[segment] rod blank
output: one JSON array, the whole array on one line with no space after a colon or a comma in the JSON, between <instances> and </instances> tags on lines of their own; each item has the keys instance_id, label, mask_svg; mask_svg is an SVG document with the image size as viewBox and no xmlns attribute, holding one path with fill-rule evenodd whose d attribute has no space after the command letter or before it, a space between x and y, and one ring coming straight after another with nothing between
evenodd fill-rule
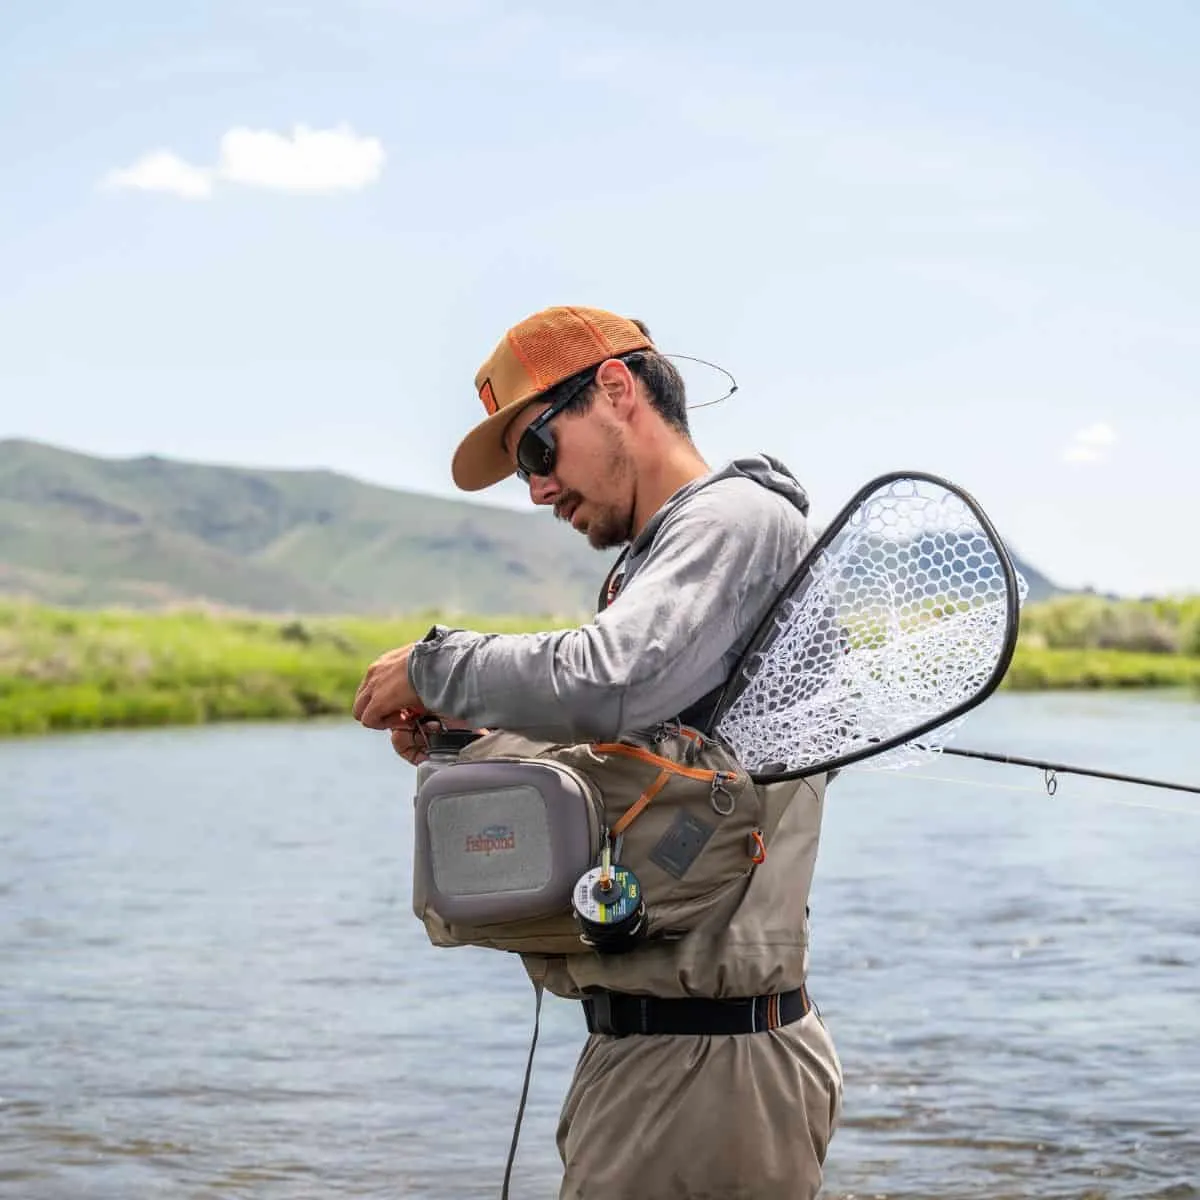
<instances>
[{"instance_id":1,"label":"rod blank","mask_svg":"<svg viewBox=\"0 0 1200 1200\"><path fill-rule=\"evenodd\" d=\"M1004 764L1031 767L1054 773L1071 774L1165 789L1200 795L1200 786L1176 783L1144 777L1124 774L998 753L958 748L942 747L941 754L975 759Z\"/></svg>"}]
</instances>

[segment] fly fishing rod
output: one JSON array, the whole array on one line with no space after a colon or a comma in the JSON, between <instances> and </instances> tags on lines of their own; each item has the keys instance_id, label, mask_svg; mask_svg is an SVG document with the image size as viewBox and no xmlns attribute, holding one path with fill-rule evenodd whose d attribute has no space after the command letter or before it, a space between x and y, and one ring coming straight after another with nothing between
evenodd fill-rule
<instances>
[{"instance_id":1,"label":"fly fishing rod","mask_svg":"<svg viewBox=\"0 0 1200 1200\"><path fill-rule=\"evenodd\" d=\"M1057 788L1056 776L1060 774L1070 774L1200 795L1200 786L1172 782L1144 777L1058 763L1013 755L944 746L940 752L945 755L976 759L996 763L1034 768L1044 771L1048 794L1053 795Z\"/></svg>"},{"instance_id":2,"label":"fly fishing rod","mask_svg":"<svg viewBox=\"0 0 1200 1200\"><path fill-rule=\"evenodd\" d=\"M945 754L1043 770L1049 794L1055 794L1058 774L1071 774L1200 794L1200 787L1020 756L953 748L945 743L1003 680L1016 648L1020 608L1029 591L994 527L975 499L958 486L933 474L897 471L868 482L846 504L807 553L760 624L717 701L712 725L729 743L755 782L794 779L848 768L901 769Z\"/></svg>"}]
</instances>

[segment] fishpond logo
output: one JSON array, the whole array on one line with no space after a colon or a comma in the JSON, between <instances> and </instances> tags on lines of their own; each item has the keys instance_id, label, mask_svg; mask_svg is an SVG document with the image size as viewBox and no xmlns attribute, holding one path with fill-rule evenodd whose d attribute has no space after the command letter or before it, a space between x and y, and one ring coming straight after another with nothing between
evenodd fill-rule
<instances>
[{"instance_id":1,"label":"fishpond logo","mask_svg":"<svg viewBox=\"0 0 1200 1200\"><path fill-rule=\"evenodd\" d=\"M516 841L514 829L510 826L493 825L483 829L477 833L466 835L466 853L476 853L491 854L495 852L514 850Z\"/></svg>"}]
</instances>

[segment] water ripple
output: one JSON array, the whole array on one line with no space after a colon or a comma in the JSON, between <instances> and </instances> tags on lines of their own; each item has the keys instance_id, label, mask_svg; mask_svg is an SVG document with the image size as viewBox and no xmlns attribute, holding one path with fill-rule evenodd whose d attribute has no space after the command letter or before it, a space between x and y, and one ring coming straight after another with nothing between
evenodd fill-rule
<instances>
[{"instance_id":1,"label":"water ripple","mask_svg":"<svg viewBox=\"0 0 1200 1200\"><path fill-rule=\"evenodd\" d=\"M498 1192L532 1026L532 991L518 964L502 955L432 949L408 909L412 773L358 730L335 725L182 729L0 745L0 777L19 785L5 812L0 889L13 919L0 926L0 1193L15 1200L230 1200L304 1200L317 1195L405 1196L409 1200L491 1200ZM1193 847L1159 814L1086 803L1088 784L1064 780L1057 797L994 798L965 784L932 788L847 771L832 790L813 900L812 984L846 1067L846 1108L827 1163L828 1200L1200 1200L1199 889ZM1063 756L1157 756L1162 774L1188 772L1183 710L1115 698L998 697L977 726L999 748L1033 745L1051 728ZM518 1161L517 1196L556 1194L558 1107L584 1036L576 1007L548 999Z\"/></svg>"}]
</instances>

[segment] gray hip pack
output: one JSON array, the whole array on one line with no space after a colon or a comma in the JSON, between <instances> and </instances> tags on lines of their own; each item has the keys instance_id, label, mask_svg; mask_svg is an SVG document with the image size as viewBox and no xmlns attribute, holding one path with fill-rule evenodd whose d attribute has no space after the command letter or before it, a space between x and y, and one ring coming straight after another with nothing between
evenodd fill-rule
<instances>
[{"instance_id":1,"label":"gray hip pack","mask_svg":"<svg viewBox=\"0 0 1200 1200\"><path fill-rule=\"evenodd\" d=\"M681 937L713 903L745 884L772 836L765 797L726 745L685 726L670 723L643 740L557 744L503 731L487 733L464 746L452 761L420 779L415 799L413 908L435 946L474 945L520 953L560 955L597 952L594 941L584 941L576 909L584 898L580 889L610 859L644 909L637 936L652 939Z\"/></svg>"}]
</instances>

